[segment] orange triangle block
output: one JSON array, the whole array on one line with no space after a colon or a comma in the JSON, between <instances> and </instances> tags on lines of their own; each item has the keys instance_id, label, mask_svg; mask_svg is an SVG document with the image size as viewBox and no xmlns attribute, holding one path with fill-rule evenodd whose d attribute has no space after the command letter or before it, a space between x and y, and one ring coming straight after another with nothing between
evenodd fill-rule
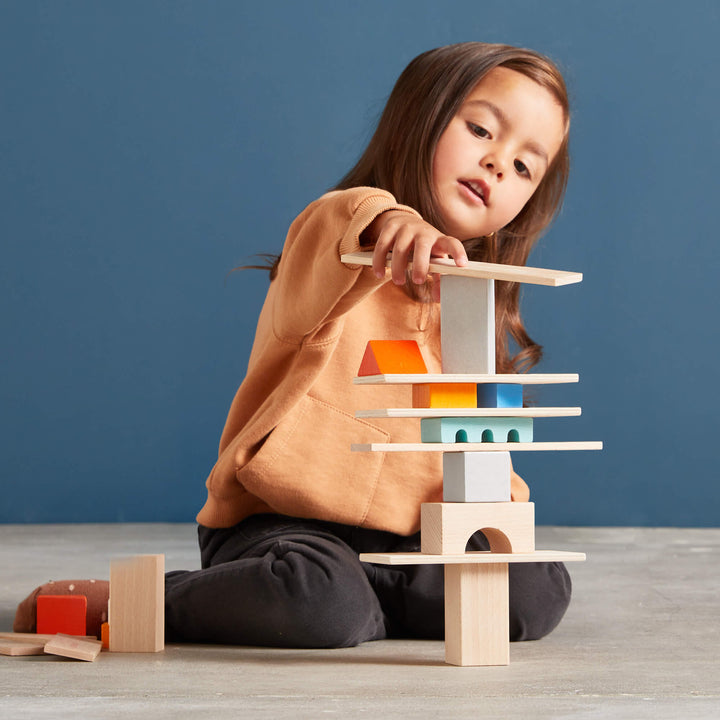
<instances>
[{"instance_id":1,"label":"orange triangle block","mask_svg":"<svg viewBox=\"0 0 720 720\"><path fill-rule=\"evenodd\" d=\"M416 341L406 340L385 340L368 341L358 374L360 376L392 374L404 374L427 373L427 369Z\"/></svg>"}]
</instances>

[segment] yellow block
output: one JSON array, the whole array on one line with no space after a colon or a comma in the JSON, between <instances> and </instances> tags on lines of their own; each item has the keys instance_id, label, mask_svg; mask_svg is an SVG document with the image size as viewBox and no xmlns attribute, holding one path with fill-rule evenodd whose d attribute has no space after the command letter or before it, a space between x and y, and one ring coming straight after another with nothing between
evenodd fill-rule
<instances>
[{"instance_id":1,"label":"yellow block","mask_svg":"<svg viewBox=\"0 0 720 720\"><path fill-rule=\"evenodd\" d=\"M473 383L432 383L413 385L413 408L477 408L477 386Z\"/></svg>"}]
</instances>

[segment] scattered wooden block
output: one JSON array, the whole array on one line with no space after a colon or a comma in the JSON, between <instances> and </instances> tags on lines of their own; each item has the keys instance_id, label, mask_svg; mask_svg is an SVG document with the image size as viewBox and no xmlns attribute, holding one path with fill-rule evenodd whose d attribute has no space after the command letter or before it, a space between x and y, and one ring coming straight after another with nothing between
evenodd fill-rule
<instances>
[{"instance_id":1,"label":"scattered wooden block","mask_svg":"<svg viewBox=\"0 0 720 720\"><path fill-rule=\"evenodd\" d=\"M509 665L509 596L508 565L503 563L485 565L475 564L445 565L445 661L449 664L461 666Z\"/></svg>"},{"instance_id":2,"label":"scattered wooden block","mask_svg":"<svg viewBox=\"0 0 720 720\"><path fill-rule=\"evenodd\" d=\"M87 597L83 595L38 595L37 600L37 633L42 634L54 634L61 633L74 636L86 636Z\"/></svg>"},{"instance_id":3,"label":"scattered wooden block","mask_svg":"<svg viewBox=\"0 0 720 720\"><path fill-rule=\"evenodd\" d=\"M41 641L19 640L12 640L6 639L0 641L0 655L15 656L42 655L44 651L45 642Z\"/></svg>"},{"instance_id":4,"label":"scattered wooden block","mask_svg":"<svg viewBox=\"0 0 720 720\"><path fill-rule=\"evenodd\" d=\"M421 439L422 443L491 442L521 442L530 443L533 439L533 419L529 417L477 417L470 416L462 417L422 418L421 423ZM465 432L465 439L461 440L457 434L461 431Z\"/></svg>"},{"instance_id":5,"label":"scattered wooden block","mask_svg":"<svg viewBox=\"0 0 720 720\"><path fill-rule=\"evenodd\" d=\"M112 561L110 571L110 589L109 622L110 629L109 648L111 652L156 652L164 650L164 555L142 555L127 559Z\"/></svg>"},{"instance_id":6,"label":"scattered wooden block","mask_svg":"<svg viewBox=\"0 0 720 720\"><path fill-rule=\"evenodd\" d=\"M97 640L88 640L66 635L58 634L45 645L44 650L45 653L91 662L96 659L102 648L102 643Z\"/></svg>"},{"instance_id":7,"label":"scattered wooden block","mask_svg":"<svg viewBox=\"0 0 720 720\"><path fill-rule=\"evenodd\" d=\"M481 529L487 538L493 553L525 553L535 551L534 528L534 504L529 502L499 502L497 503L422 503L421 508L421 549L423 553L440 554L464 553L469 538L477 531Z\"/></svg>"},{"instance_id":8,"label":"scattered wooden block","mask_svg":"<svg viewBox=\"0 0 720 720\"><path fill-rule=\"evenodd\" d=\"M436 383L432 384L412 385L412 408L475 408L477 403L477 386L471 383L451 384Z\"/></svg>"},{"instance_id":9,"label":"scattered wooden block","mask_svg":"<svg viewBox=\"0 0 720 720\"><path fill-rule=\"evenodd\" d=\"M512 467L509 452L483 453L443 453L443 502L475 503L480 502L511 502L511 475Z\"/></svg>"},{"instance_id":10,"label":"scattered wooden block","mask_svg":"<svg viewBox=\"0 0 720 720\"><path fill-rule=\"evenodd\" d=\"M368 342L357 376L369 376L390 373L426 373L427 369L418 345L416 341L390 340L383 341L377 340Z\"/></svg>"},{"instance_id":11,"label":"scattered wooden block","mask_svg":"<svg viewBox=\"0 0 720 720\"><path fill-rule=\"evenodd\" d=\"M495 316L494 279L478 279L456 276L446 276L441 279L441 349L443 373L472 373L495 374Z\"/></svg>"},{"instance_id":12,"label":"scattered wooden block","mask_svg":"<svg viewBox=\"0 0 720 720\"><path fill-rule=\"evenodd\" d=\"M523 385L515 383L484 383L477 385L476 394L477 408L523 408Z\"/></svg>"}]
</instances>

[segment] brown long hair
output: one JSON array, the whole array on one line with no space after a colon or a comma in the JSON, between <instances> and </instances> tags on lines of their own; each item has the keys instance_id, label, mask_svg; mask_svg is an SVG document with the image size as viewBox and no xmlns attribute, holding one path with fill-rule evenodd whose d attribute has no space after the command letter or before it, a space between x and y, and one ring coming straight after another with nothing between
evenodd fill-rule
<instances>
[{"instance_id":1,"label":"brown long hair","mask_svg":"<svg viewBox=\"0 0 720 720\"><path fill-rule=\"evenodd\" d=\"M468 42L431 49L412 60L397 80L369 144L356 164L333 189L340 190L361 186L377 187L391 192L398 202L415 208L427 222L442 230L443 223L433 191L432 174L433 157L440 137L472 89L492 68L505 67L525 75L549 91L562 107L565 120L565 132L560 148L535 192L518 215L492 237L475 238L464 243L470 260L524 265L533 246L559 210L566 187L569 168L568 140L569 120L568 95L563 77L553 62L536 52L506 45ZM527 371L538 362L543 349L530 338L521 319L519 307L520 285L516 283L496 281L496 336L497 372ZM427 298L427 292L419 291L410 281L406 285L407 292L420 301ZM508 335L515 341L520 350L511 358Z\"/></svg>"}]
</instances>

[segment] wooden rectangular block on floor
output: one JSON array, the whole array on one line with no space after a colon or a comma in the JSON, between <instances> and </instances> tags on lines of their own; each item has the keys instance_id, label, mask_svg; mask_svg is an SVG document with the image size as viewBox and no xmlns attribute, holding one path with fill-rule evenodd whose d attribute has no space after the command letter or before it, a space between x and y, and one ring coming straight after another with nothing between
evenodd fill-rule
<instances>
[{"instance_id":1,"label":"wooden rectangular block on floor","mask_svg":"<svg viewBox=\"0 0 720 720\"><path fill-rule=\"evenodd\" d=\"M433 384L412 385L412 407L417 408L475 408L477 403L477 386L473 383L437 383Z\"/></svg>"},{"instance_id":2,"label":"wooden rectangular block on floor","mask_svg":"<svg viewBox=\"0 0 720 720\"><path fill-rule=\"evenodd\" d=\"M13 656L17 656L40 655L44 654L44 650L45 642L41 641L17 640L9 640L0 640L0 655Z\"/></svg>"},{"instance_id":3,"label":"wooden rectangular block on floor","mask_svg":"<svg viewBox=\"0 0 720 720\"><path fill-rule=\"evenodd\" d=\"M533 441L533 417L479 417L470 416L464 417L421 418L421 439L423 443L490 442L519 442L528 443Z\"/></svg>"},{"instance_id":4,"label":"wooden rectangular block on floor","mask_svg":"<svg viewBox=\"0 0 720 720\"><path fill-rule=\"evenodd\" d=\"M485 565L445 565L445 659L448 664L463 666L509 665L509 599L508 564L501 563Z\"/></svg>"},{"instance_id":5,"label":"wooden rectangular block on floor","mask_svg":"<svg viewBox=\"0 0 720 720\"><path fill-rule=\"evenodd\" d=\"M477 279L455 276L443 276L441 280L441 349L443 373L470 373L495 374L495 314L494 283L493 279Z\"/></svg>"},{"instance_id":6,"label":"wooden rectangular block on floor","mask_svg":"<svg viewBox=\"0 0 720 720\"><path fill-rule=\"evenodd\" d=\"M482 530L488 539L492 551L496 553L520 553L533 552L535 548L534 515L534 504L529 502L500 502L498 503L422 503L421 508L421 549L423 553L440 554L464 553L469 539L476 531Z\"/></svg>"},{"instance_id":7,"label":"wooden rectangular block on floor","mask_svg":"<svg viewBox=\"0 0 720 720\"><path fill-rule=\"evenodd\" d=\"M109 649L113 652L156 652L164 650L164 555L143 555L112 562L110 570L109 636Z\"/></svg>"},{"instance_id":8,"label":"wooden rectangular block on floor","mask_svg":"<svg viewBox=\"0 0 720 720\"><path fill-rule=\"evenodd\" d=\"M42 634L51 634L61 633L76 636L86 636L87 597L83 595L37 595L37 633Z\"/></svg>"},{"instance_id":9,"label":"wooden rectangular block on floor","mask_svg":"<svg viewBox=\"0 0 720 720\"><path fill-rule=\"evenodd\" d=\"M443 502L509 502L511 498L511 475L512 467L509 452L488 453L455 452L443 454Z\"/></svg>"},{"instance_id":10,"label":"wooden rectangular block on floor","mask_svg":"<svg viewBox=\"0 0 720 720\"><path fill-rule=\"evenodd\" d=\"M102 645L100 641L96 640L88 640L66 635L58 634L44 646L45 653L91 662L95 660L101 651Z\"/></svg>"}]
</instances>

